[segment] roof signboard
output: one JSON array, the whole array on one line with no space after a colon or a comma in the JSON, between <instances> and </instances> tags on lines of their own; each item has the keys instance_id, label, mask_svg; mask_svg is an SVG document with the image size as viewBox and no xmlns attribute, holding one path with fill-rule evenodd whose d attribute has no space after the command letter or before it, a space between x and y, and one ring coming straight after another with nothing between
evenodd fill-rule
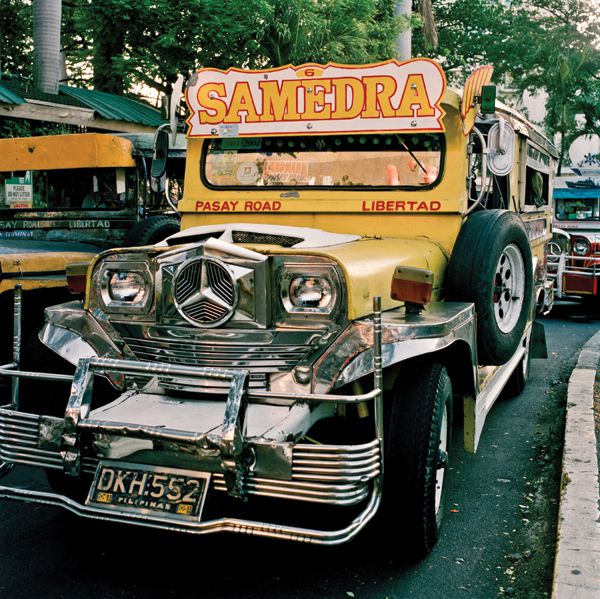
<instances>
[{"instance_id":1,"label":"roof signboard","mask_svg":"<svg viewBox=\"0 0 600 599\"><path fill-rule=\"evenodd\" d=\"M330 63L326 65L308 64L255 71L232 69L225 71L209 68L200 70L191 77L186 88L186 98L190 111L188 137L238 137L264 135L282 135L381 132L443 132L441 100L446 87L445 77L441 67L431 60L420 58L401 63L394 60L360 67Z\"/></svg>"}]
</instances>

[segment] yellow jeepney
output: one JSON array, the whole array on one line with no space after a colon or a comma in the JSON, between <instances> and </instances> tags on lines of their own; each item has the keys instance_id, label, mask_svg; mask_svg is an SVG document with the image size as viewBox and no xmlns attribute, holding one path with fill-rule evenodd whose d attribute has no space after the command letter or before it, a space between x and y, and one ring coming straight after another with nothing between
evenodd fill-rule
<instances>
[{"instance_id":1,"label":"yellow jeepney","mask_svg":"<svg viewBox=\"0 0 600 599\"><path fill-rule=\"evenodd\" d=\"M550 236L550 193L555 150L548 140L519 114L495 102L489 66L475 71L460 94L447 88L442 68L427 59L362 66L310 65L258 71L203 69L187 81L188 147L181 231L152 247L114 249L97 256L88 272L85 304L73 302L47 309L42 341L77 366L71 396L63 400L64 414L23 413L17 396L0 411L0 423L23 422L35 442L0 441L5 470L25 460L48 469L54 502L82 515L203 534L224 531L321 544L343 543L367 527L407 546L415 556L427 553L438 538L446 497L445 472L452 455L453 421L463 419L465 448L475 452L488 410L502 391L518 395L525 385L531 357L543 357L543 327L534 323L535 314L552 306L552 286L546 280L544 247ZM116 388L116 400L92 394L96 375L108 376ZM0 496L42 502L46 494L0 486ZM35 457L35 444L46 447L46 462Z\"/></svg>"},{"instance_id":2,"label":"yellow jeepney","mask_svg":"<svg viewBox=\"0 0 600 599\"><path fill-rule=\"evenodd\" d=\"M35 346L35 338L43 323L43 309L47 306L68 299L66 270L70 264L88 262L99 252L114 246L154 243L179 230L179 219L170 197L151 188L151 165L154 151L153 134L122 135L99 133L87 133L20 138L0 139L0 300L0 312L6 323L12 314L13 288L17 283L24 292L24 334ZM175 201L182 185L185 160L185 143L169 149L168 175ZM11 344L10 326L4 326L0 342L0 360L3 364L9 361Z\"/></svg>"}]
</instances>

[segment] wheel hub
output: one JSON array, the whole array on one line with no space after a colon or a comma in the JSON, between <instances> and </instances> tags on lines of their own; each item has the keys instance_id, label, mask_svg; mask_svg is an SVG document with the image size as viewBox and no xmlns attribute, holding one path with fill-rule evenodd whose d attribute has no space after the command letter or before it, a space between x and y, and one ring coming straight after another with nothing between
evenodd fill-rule
<instances>
[{"instance_id":1,"label":"wheel hub","mask_svg":"<svg viewBox=\"0 0 600 599\"><path fill-rule=\"evenodd\" d=\"M502 253L499 259L494 277L493 298L496 323L501 332L510 333L516 325L521 313L524 300L525 280L524 262L520 251L516 245L510 243Z\"/></svg>"}]
</instances>

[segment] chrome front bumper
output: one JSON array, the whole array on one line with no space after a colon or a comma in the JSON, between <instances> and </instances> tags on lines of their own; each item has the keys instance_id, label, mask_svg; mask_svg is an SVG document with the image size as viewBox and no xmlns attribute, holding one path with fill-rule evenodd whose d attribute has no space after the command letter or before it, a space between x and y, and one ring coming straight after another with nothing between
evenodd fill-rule
<instances>
[{"instance_id":1,"label":"chrome front bumper","mask_svg":"<svg viewBox=\"0 0 600 599\"><path fill-rule=\"evenodd\" d=\"M549 255L547 259L548 269L548 278L554 281L556 297L561 298L571 295L593 295L594 279L600 278L600 256L587 256L569 255L564 253L559 255Z\"/></svg>"},{"instance_id":2,"label":"chrome front bumper","mask_svg":"<svg viewBox=\"0 0 600 599\"><path fill-rule=\"evenodd\" d=\"M194 521L178 520L150 511L134 512L105 507L54 493L11 486L0 486L0 498L61 506L81 516L203 534L225 531L322 544L339 544L355 536L375 514L380 504L383 472L383 438L381 316L378 302L374 320L374 389L368 393L353 395L275 393L248 389L248 372L99 358L82 358L75 374L64 418L30 414L19 411L16 394L11 404L0 407L0 477L16 464L61 471L74 477L93 475L101 461L122 460L152 464L156 450L174 462L173 468L184 467L211 474L209 493L215 497L228 495L251 505L254 498L295 501L311 505L356 506L345 525L332 531L220 516ZM201 398L181 400L145 390L125 392L118 400L102 408L90 409L94 376L112 374L149 375L160 388L160 381L206 378L228 383L229 389L226 401ZM285 428L288 421L346 404L367 404L375 422L373 439L357 444L312 444L298 434L290 439ZM201 425L202 415L212 411L213 417L218 405L221 410L220 426ZM0 372L15 378L41 378L37 373L23 373L7 364ZM155 406L161 402L174 402L164 411L165 419L157 421ZM286 412L284 420L275 418L278 428L264 415ZM181 425L181 412L185 409L190 418ZM130 446L125 453L115 454L123 444Z\"/></svg>"}]
</instances>

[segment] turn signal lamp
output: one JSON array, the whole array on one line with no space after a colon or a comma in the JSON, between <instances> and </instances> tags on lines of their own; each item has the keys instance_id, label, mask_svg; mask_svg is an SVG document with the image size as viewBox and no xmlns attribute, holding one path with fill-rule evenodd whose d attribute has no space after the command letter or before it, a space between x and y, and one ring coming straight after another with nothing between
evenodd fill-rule
<instances>
[{"instance_id":1,"label":"turn signal lamp","mask_svg":"<svg viewBox=\"0 0 600 599\"><path fill-rule=\"evenodd\" d=\"M408 311L411 309L420 309L431 301L434 277L434 273L429 270L419 268L404 266L397 266L392 279L391 292L392 299L405 302Z\"/></svg>"},{"instance_id":2,"label":"turn signal lamp","mask_svg":"<svg viewBox=\"0 0 600 599\"><path fill-rule=\"evenodd\" d=\"M83 294L85 292L86 284L86 279L89 262L82 262L78 263L74 263L66 265L66 274L68 291L72 294L77 295Z\"/></svg>"}]
</instances>

